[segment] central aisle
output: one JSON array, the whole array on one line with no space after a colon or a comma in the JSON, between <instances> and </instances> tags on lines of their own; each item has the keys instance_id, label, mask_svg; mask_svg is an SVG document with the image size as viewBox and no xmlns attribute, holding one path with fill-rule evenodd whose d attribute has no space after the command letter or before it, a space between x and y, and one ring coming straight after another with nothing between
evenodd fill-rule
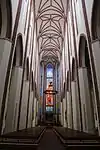
<instances>
[{"instance_id":1,"label":"central aisle","mask_svg":"<svg viewBox=\"0 0 100 150\"><path fill-rule=\"evenodd\" d=\"M41 140L39 145L38 150L65 150L64 146L63 146L55 134L52 130L53 129L47 129L44 134L42 139Z\"/></svg>"}]
</instances>

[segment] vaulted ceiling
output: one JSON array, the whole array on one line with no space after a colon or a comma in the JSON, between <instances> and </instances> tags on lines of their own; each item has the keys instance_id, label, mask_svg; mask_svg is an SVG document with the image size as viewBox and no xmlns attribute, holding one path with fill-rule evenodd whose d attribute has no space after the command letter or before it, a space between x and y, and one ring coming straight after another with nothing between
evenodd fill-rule
<instances>
[{"instance_id":1,"label":"vaulted ceiling","mask_svg":"<svg viewBox=\"0 0 100 150\"><path fill-rule=\"evenodd\" d=\"M60 61L60 57L62 52L62 48L64 39L64 27L66 7L67 0L36 0L35 3L36 18L37 22L37 37L39 52L40 57L40 61L53 62Z\"/></svg>"}]
</instances>

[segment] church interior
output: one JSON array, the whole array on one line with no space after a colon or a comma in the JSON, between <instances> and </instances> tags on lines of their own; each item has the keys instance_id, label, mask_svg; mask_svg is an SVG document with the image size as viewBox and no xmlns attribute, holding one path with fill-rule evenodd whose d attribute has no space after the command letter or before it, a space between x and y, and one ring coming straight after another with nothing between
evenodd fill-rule
<instances>
[{"instance_id":1,"label":"church interior","mask_svg":"<svg viewBox=\"0 0 100 150\"><path fill-rule=\"evenodd\" d=\"M75 150L73 149L82 150L86 148L100 149L100 56L100 0L0 0L0 150L23 150Z\"/></svg>"}]
</instances>

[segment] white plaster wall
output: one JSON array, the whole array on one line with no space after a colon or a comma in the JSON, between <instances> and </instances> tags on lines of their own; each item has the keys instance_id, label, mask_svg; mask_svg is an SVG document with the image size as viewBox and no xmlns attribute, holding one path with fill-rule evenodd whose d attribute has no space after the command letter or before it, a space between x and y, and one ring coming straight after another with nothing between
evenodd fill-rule
<instances>
[{"instance_id":1,"label":"white plaster wall","mask_svg":"<svg viewBox=\"0 0 100 150\"><path fill-rule=\"evenodd\" d=\"M79 33L78 34L78 39L76 36L77 50L77 56L80 57L78 56L79 52L78 53L79 47L80 35L84 35L82 34L86 35L87 38L86 31L85 24L83 12L82 4L82 0L77 0L76 5L75 3L76 9L76 14L78 26ZM93 1L95 0L87 0L89 1L85 0L86 9L88 20L88 21L90 32L91 34L91 21L92 13Z\"/></svg>"},{"instance_id":2,"label":"white plaster wall","mask_svg":"<svg viewBox=\"0 0 100 150\"><path fill-rule=\"evenodd\" d=\"M24 0L22 0L22 5L20 17L18 27L17 34L20 33L22 34L23 40L23 50L24 52L26 38L26 34L24 34L24 29L25 25L26 15L28 3L28 1ZM19 1L17 0L11 0L12 10L12 36L13 34L13 30L15 25L15 21L17 12L18 6ZM30 7L29 8L30 10ZM28 16L29 18L29 15Z\"/></svg>"},{"instance_id":3,"label":"white plaster wall","mask_svg":"<svg viewBox=\"0 0 100 150\"><path fill-rule=\"evenodd\" d=\"M30 1L28 4L28 1L24 0L22 2L22 6L20 15L18 27L17 31L17 35L20 33L22 35L23 45L23 58L24 56L25 51L25 47L27 32L28 26L28 22L30 7L33 7L31 6L30 5ZM26 19L27 8L28 6L28 13L27 17L26 30L24 34L24 31ZM30 35L32 33L29 33L29 43L32 39ZM15 8L16 2L15 3L13 2L14 7L13 5L14 9ZM14 17L16 15L14 12ZM32 13L31 14L32 16Z\"/></svg>"},{"instance_id":4,"label":"white plaster wall","mask_svg":"<svg viewBox=\"0 0 100 150\"><path fill-rule=\"evenodd\" d=\"M20 117L19 129L25 129L26 127L26 123L27 109L28 97L29 85L29 81L24 81L23 89L22 100L21 108Z\"/></svg>"},{"instance_id":5,"label":"white plaster wall","mask_svg":"<svg viewBox=\"0 0 100 150\"><path fill-rule=\"evenodd\" d=\"M81 0L77 0L76 5L76 13L77 17L78 27L79 33L86 33L85 25L83 12Z\"/></svg>"},{"instance_id":6,"label":"white plaster wall","mask_svg":"<svg viewBox=\"0 0 100 150\"><path fill-rule=\"evenodd\" d=\"M24 56L25 48L26 38L28 26L28 22L30 7L34 7L33 6L33 4L30 6L31 2L27 0L26 2L26 0L22 0L22 5L20 15L18 27L17 31L17 35L20 33L22 35L23 47L23 58ZM17 13L18 5L19 1L17 0L11 0L12 15L12 36L13 34L14 27L15 25L15 21ZM34 22L34 17L32 12L31 15L31 21L30 25L32 26L32 32L33 34ZM32 44L32 40L33 40L30 35L29 33L29 42L30 40ZM24 32L25 24L27 18L26 29L25 34ZM26 19L27 8L28 6L28 14ZM16 38L15 44L16 46L17 36ZM5 21L7 20L5 17ZM32 10L33 12L33 9Z\"/></svg>"},{"instance_id":7,"label":"white plaster wall","mask_svg":"<svg viewBox=\"0 0 100 150\"><path fill-rule=\"evenodd\" d=\"M27 47L27 57L30 57L32 52L32 49L30 49L31 42L30 37L32 40L32 27L30 25L29 30L28 42Z\"/></svg>"},{"instance_id":8,"label":"white plaster wall","mask_svg":"<svg viewBox=\"0 0 100 150\"><path fill-rule=\"evenodd\" d=\"M76 13L76 5L75 1L72 1L72 5L73 15L74 22L75 32L76 42L77 40L77 31L78 27L77 26L77 22L75 21L79 20L76 18L78 17ZM72 54L74 57L74 53ZM74 51L74 49L72 50ZM73 46L73 48L74 48L74 47Z\"/></svg>"},{"instance_id":9,"label":"white plaster wall","mask_svg":"<svg viewBox=\"0 0 100 150\"><path fill-rule=\"evenodd\" d=\"M73 32L72 28L73 30L72 26L72 22L73 24L71 17L72 15L70 11L69 10L68 17L68 32L69 40L69 44L70 50L69 51L70 55L73 55L74 57L74 50L73 45L74 47L73 43L74 45L73 40Z\"/></svg>"},{"instance_id":10,"label":"white plaster wall","mask_svg":"<svg viewBox=\"0 0 100 150\"><path fill-rule=\"evenodd\" d=\"M29 69L30 67L31 62L32 50L34 51L33 46L34 40L33 42L34 38L34 33L33 35L34 27L34 23L33 19L34 21L33 12L31 12L30 24L29 29L28 41L27 48L27 56L29 59Z\"/></svg>"},{"instance_id":11,"label":"white plaster wall","mask_svg":"<svg viewBox=\"0 0 100 150\"><path fill-rule=\"evenodd\" d=\"M92 12L93 4L94 0L87 0L89 1L85 0L86 9L87 13L88 21L90 32L91 34L91 26L92 24L91 25L92 17Z\"/></svg>"},{"instance_id":12,"label":"white plaster wall","mask_svg":"<svg viewBox=\"0 0 100 150\"><path fill-rule=\"evenodd\" d=\"M2 37L6 37L7 25L8 21L7 23L7 9L5 8L7 4L7 1L3 0L0 1L1 10L2 14L1 12L2 16L1 17L5 19L2 19L2 24L0 36ZM0 17L0 19L1 19L1 18Z\"/></svg>"},{"instance_id":13,"label":"white plaster wall","mask_svg":"<svg viewBox=\"0 0 100 150\"><path fill-rule=\"evenodd\" d=\"M35 70L35 64L36 54L37 56L36 51L37 47L36 46L37 39L36 34L36 29L35 27L34 35L34 39L33 43L34 41L33 46L33 56L32 63L32 67L33 73Z\"/></svg>"},{"instance_id":14,"label":"white plaster wall","mask_svg":"<svg viewBox=\"0 0 100 150\"><path fill-rule=\"evenodd\" d=\"M11 0L12 10L12 35L13 33L14 25L15 23L16 15L18 7L18 2L20 1L16 0Z\"/></svg>"},{"instance_id":15,"label":"white plaster wall","mask_svg":"<svg viewBox=\"0 0 100 150\"><path fill-rule=\"evenodd\" d=\"M18 114L19 106L20 92L21 88L22 74L22 70L23 72L22 68L16 67L15 67L13 71L12 76L11 84L9 93L7 109L5 121L5 129L4 131L5 133L14 131L15 129L16 131L17 125Z\"/></svg>"},{"instance_id":16,"label":"white plaster wall","mask_svg":"<svg viewBox=\"0 0 100 150\"><path fill-rule=\"evenodd\" d=\"M77 0L75 7L76 6L75 10L76 9L77 22L78 26L78 35L76 36L76 40L77 46L76 44L77 50L77 56L79 59L79 45L80 39L80 35L85 35L86 37L86 30L85 25L83 12L81 0ZM74 46L73 49L74 51ZM74 57L74 52L73 55Z\"/></svg>"},{"instance_id":17,"label":"white plaster wall","mask_svg":"<svg viewBox=\"0 0 100 150\"><path fill-rule=\"evenodd\" d=\"M24 33L24 29L25 25L26 15L27 9L28 1L24 0L22 0L22 4L21 13L19 21L18 30L22 32L20 33Z\"/></svg>"},{"instance_id":18,"label":"white plaster wall","mask_svg":"<svg viewBox=\"0 0 100 150\"><path fill-rule=\"evenodd\" d=\"M65 69L65 65L64 60L65 62L64 57L65 53L64 55L64 50L63 48L62 55L62 67L63 71L62 69L63 73L63 84L65 81L65 72L64 74Z\"/></svg>"},{"instance_id":19,"label":"white plaster wall","mask_svg":"<svg viewBox=\"0 0 100 150\"><path fill-rule=\"evenodd\" d=\"M66 32L65 37L65 56L66 68L67 69L69 70L69 64L68 51L68 42L67 31L67 27L68 27L66 23L66 29L65 34Z\"/></svg>"},{"instance_id":20,"label":"white plaster wall","mask_svg":"<svg viewBox=\"0 0 100 150\"><path fill-rule=\"evenodd\" d=\"M83 13L82 4L82 0L77 0L77 2L75 2L76 18L77 16L78 24L78 28L79 32L78 39L80 35L80 34L85 33L86 33L85 26L84 18ZM87 17L90 31L91 34L91 26L92 24L91 23L93 7L94 0L85 0L85 2ZM76 38L77 40L77 37Z\"/></svg>"}]
</instances>

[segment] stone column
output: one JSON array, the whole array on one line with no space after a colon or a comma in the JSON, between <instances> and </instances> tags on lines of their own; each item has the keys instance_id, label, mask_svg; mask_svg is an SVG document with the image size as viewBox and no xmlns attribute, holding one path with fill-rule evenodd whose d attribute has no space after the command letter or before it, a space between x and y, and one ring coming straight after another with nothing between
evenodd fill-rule
<instances>
[{"instance_id":1,"label":"stone column","mask_svg":"<svg viewBox=\"0 0 100 150\"><path fill-rule=\"evenodd\" d=\"M61 124L63 127L63 102L59 103L61 104Z\"/></svg>"},{"instance_id":2,"label":"stone column","mask_svg":"<svg viewBox=\"0 0 100 150\"><path fill-rule=\"evenodd\" d=\"M29 81L28 80L24 80L23 87L22 99L21 106L20 119L19 125L19 129L25 129L26 128L26 124L27 110L28 97L29 87Z\"/></svg>"},{"instance_id":3,"label":"stone column","mask_svg":"<svg viewBox=\"0 0 100 150\"><path fill-rule=\"evenodd\" d=\"M19 67L14 67L12 73L11 81L10 86L9 94L8 97L8 101L5 121L5 128L4 133L16 131L17 129L18 114L19 108L20 92L21 88L22 76L23 69Z\"/></svg>"},{"instance_id":4,"label":"stone column","mask_svg":"<svg viewBox=\"0 0 100 150\"><path fill-rule=\"evenodd\" d=\"M53 90L56 90L56 66L53 71ZM53 98L54 102L53 100L54 104L54 117L56 117L56 95L53 95Z\"/></svg>"},{"instance_id":5,"label":"stone column","mask_svg":"<svg viewBox=\"0 0 100 150\"><path fill-rule=\"evenodd\" d=\"M32 127L35 127L36 123L36 111L37 107L36 109L37 104L37 100L35 96L34 101L34 115Z\"/></svg>"},{"instance_id":6,"label":"stone column","mask_svg":"<svg viewBox=\"0 0 100 150\"><path fill-rule=\"evenodd\" d=\"M92 43L93 51L94 60L96 73L98 86L99 90L99 95L100 93L100 40L97 40Z\"/></svg>"},{"instance_id":7,"label":"stone column","mask_svg":"<svg viewBox=\"0 0 100 150\"><path fill-rule=\"evenodd\" d=\"M37 101L36 104L36 124L35 122L36 126L38 123L38 119L39 115L38 117L39 105L39 101Z\"/></svg>"},{"instance_id":8,"label":"stone column","mask_svg":"<svg viewBox=\"0 0 100 150\"><path fill-rule=\"evenodd\" d=\"M97 83L99 94L99 99L96 99L95 97L94 101L95 105L94 104L95 110L95 114L97 115L94 115L98 117L95 117L95 126L98 127L99 133L100 136L100 112L99 107L100 109L100 40L98 39L92 42L92 46L94 61L95 69L96 73Z\"/></svg>"},{"instance_id":9,"label":"stone column","mask_svg":"<svg viewBox=\"0 0 100 150\"><path fill-rule=\"evenodd\" d=\"M28 120L28 128L31 128L32 122L32 115L33 111L31 110L33 110L32 106L33 102L33 91L31 91L30 94L29 107Z\"/></svg>"},{"instance_id":10,"label":"stone column","mask_svg":"<svg viewBox=\"0 0 100 150\"><path fill-rule=\"evenodd\" d=\"M9 58L10 60L11 46L12 44L9 40L0 38L0 120L1 118L1 112L2 108L1 110L2 105L4 90L5 82L7 73Z\"/></svg>"},{"instance_id":11,"label":"stone column","mask_svg":"<svg viewBox=\"0 0 100 150\"><path fill-rule=\"evenodd\" d=\"M72 111L71 108L72 110L71 103L71 97L70 92L67 91L67 120L68 128L71 128L72 130Z\"/></svg>"},{"instance_id":12,"label":"stone column","mask_svg":"<svg viewBox=\"0 0 100 150\"><path fill-rule=\"evenodd\" d=\"M56 96L56 123L57 121L57 116L58 108L58 104L57 93ZM55 78L56 80L56 92L58 90L57 87L58 83L57 82L57 62L56 64L56 70L55 68L56 74Z\"/></svg>"},{"instance_id":13,"label":"stone column","mask_svg":"<svg viewBox=\"0 0 100 150\"><path fill-rule=\"evenodd\" d=\"M42 122L43 110L43 91L44 85L43 87L44 81L44 66L42 62L41 70L42 68L41 81L42 82L41 85L42 85L41 88L42 92L41 90L41 100L40 104L41 108L41 120Z\"/></svg>"},{"instance_id":14,"label":"stone column","mask_svg":"<svg viewBox=\"0 0 100 150\"><path fill-rule=\"evenodd\" d=\"M63 126L66 127L67 127L67 123L65 117L66 105L66 98L64 98L62 104L63 102Z\"/></svg>"},{"instance_id":15,"label":"stone column","mask_svg":"<svg viewBox=\"0 0 100 150\"><path fill-rule=\"evenodd\" d=\"M91 105L89 86L87 72L87 68L83 67L85 68L80 68L78 69L79 75L80 92L81 101L82 109L82 114L83 130L84 132L93 133L94 129L93 130L94 126L93 119L93 114L92 110Z\"/></svg>"},{"instance_id":16,"label":"stone column","mask_svg":"<svg viewBox=\"0 0 100 150\"><path fill-rule=\"evenodd\" d=\"M44 66L44 63L43 66L43 91L44 93L44 91L46 88L45 89L46 85L46 81L45 76L46 78L46 71L45 73L46 70ZM43 119L45 122L45 106L46 102L45 101L46 95L43 93Z\"/></svg>"},{"instance_id":17,"label":"stone column","mask_svg":"<svg viewBox=\"0 0 100 150\"><path fill-rule=\"evenodd\" d=\"M73 128L76 130L80 130L80 114L79 103L79 99L77 86L77 82L75 81L71 81L71 86L72 96L72 100L73 114Z\"/></svg>"}]
</instances>

